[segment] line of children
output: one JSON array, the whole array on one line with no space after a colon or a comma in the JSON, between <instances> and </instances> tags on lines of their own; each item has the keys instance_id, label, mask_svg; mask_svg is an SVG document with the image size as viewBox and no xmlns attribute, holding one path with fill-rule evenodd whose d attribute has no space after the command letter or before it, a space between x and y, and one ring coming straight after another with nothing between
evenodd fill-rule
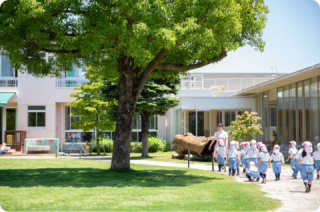
<instances>
[{"instance_id":1,"label":"line of children","mask_svg":"<svg viewBox=\"0 0 320 212\"><path fill-rule=\"evenodd\" d=\"M221 171L222 167L224 170L224 172L226 172L225 159L225 150L226 152L224 145L225 144L224 140L221 139L221 141L219 138L218 143L219 141L219 146L217 150L217 154L218 154L216 159L218 164L219 170L220 173Z\"/></svg>"},{"instance_id":2,"label":"line of children","mask_svg":"<svg viewBox=\"0 0 320 212\"><path fill-rule=\"evenodd\" d=\"M237 164L239 160L238 151L236 149L236 145L235 141L231 141L229 144L229 148L230 147L227 153L227 160L229 164L229 177L231 174L232 171L232 176L235 176L236 170L236 164Z\"/></svg>"},{"instance_id":3,"label":"line of children","mask_svg":"<svg viewBox=\"0 0 320 212\"><path fill-rule=\"evenodd\" d=\"M306 194L307 193L311 192L311 190L312 182L314 178L314 161L312 143L308 141L305 141L302 145L304 150L303 150L302 154L299 155L298 159L299 161L298 162L302 164L301 171L301 176L303 180L305 187Z\"/></svg>"},{"instance_id":4,"label":"line of children","mask_svg":"<svg viewBox=\"0 0 320 212\"><path fill-rule=\"evenodd\" d=\"M265 145L261 145L260 148L261 150L259 154L259 161L257 167L258 167L258 171L263 180L262 179L262 183L266 184L267 180L266 179L266 175L268 167L271 168L270 165L270 156Z\"/></svg>"},{"instance_id":5,"label":"line of children","mask_svg":"<svg viewBox=\"0 0 320 212\"><path fill-rule=\"evenodd\" d=\"M320 176L319 178L320 172L320 143L318 143L317 146L317 151L314 152L314 155L315 165L317 173L317 178L315 179L320 180Z\"/></svg>"},{"instance_id":6,"label":"line of children","mask_svg":"<svg viewBox=\"0 0 320 212\"><path fill-rule=\"evenodd\" d=\"M275 145L274 148L272 155L271 153L270 161L273 161L272 168L273 166L273 171L275 175L276 179L276 181L280 180L280 177L282 164L284 164L284 159L283 155L280 151L280 149L279 145Z\"/></svg>"},{"instance_id":7,"label":"line of children","mask_svg":"<svg viewBox=\"0 0 320 212\"><path fill-rule=\"evenodd\" d=\"M297 179L297 176L298 170L295 164L296 164L296 162L293 156L297 153L296 144L296 142L294 141L290 141L289 144L288 156L286 160L287 163L290 159L290 166L293 171L292 177L295 179Z\"/></svg>"}]
</instances>

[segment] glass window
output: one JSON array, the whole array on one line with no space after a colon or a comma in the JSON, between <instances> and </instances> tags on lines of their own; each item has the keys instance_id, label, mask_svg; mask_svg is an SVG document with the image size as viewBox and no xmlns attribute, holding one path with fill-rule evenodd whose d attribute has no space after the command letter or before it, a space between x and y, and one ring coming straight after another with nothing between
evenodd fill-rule
<instances>
[{"instance_id":1,"label":"glass window","mask_svg":"<svg viewBox=\"0 0 320 212\"><path fill-rule=\"evenodd\" d=\"M6 130L16 130L16 109L7 108L6 111Z\"/></svg>"},{"instance_id":2,"label":"glass window","mask_svg":"<svg viewBox=\"0 0 320 212\"><path fill-rule=\"evenodd\" d=\"M209 111L197 111L197 136L203 136L208 137L210 136L209 125Z\"/></svg>"},{"instance_id":3,"label":"glass window","mask_svg":"<svg viewBox=\"0 0 320 212\"><path fill-rule=\"evenodd\" d=\"M184 134L184 114L183 110L180 109L176 111L177 122L176 125L177 123L176 128L176 134L180 134L180 135Z\"/></svg>"},{"instance_id":4,"label":"glass window","mask_svg":"<svg viewBox=\"0 0 320 212\"><path fill-rule=\"evenodd\" d=\"M290 97L290 114L289 121L290 119L289 134L289 139L292 140L296 141L296 84L294 83L290 85L290 89L289 93Z\"/></svg>"},{"instance_id":5,"label":"glass window","mask_svg":"<svg viewBox=\"0 0 320 212\"><path fill-rule=\"evenodd\" d=\"M278 104L277 105L278 110L277 133L278 131L277 139L278 141L282 141L283 139L283 132L284 134L283 127L283 108L284 110L283 103L283 87L279 87L277 91L277 100Z\"/></svg>"},{"instance_id":6,"label":"glass window","mask_svg":"<svg viewBox=\"0 0 320 212\"><path fill-rule=\"evenodd\" d=\"M232 121L235 121L236 119L236 111L226 111L224 112L225 118L225 127L229 127L231 125Z\"/></svg>"},{"instance_id":7,"label":"glass window","mask_svg":"<svg viewBox=\"0 0 320 212\"><path fill-rule=\"evenodd\" d=\"M67 106L65 108L65 129L68 130L76 130L80 128L74 126L73 123L79 122L78 121L82 118L79 116L71 116L71 114L75 109L76 108L72 108Z\"/></svg>"},{"instance_id":8,"label":"glass window","mask_svg":"<svg viewBox=\"0 0 320 212\"><path fill-rule=\"evenodd\" d=\"M1 77L14 77L14 70L11 66L10 62L9 57L8 57L4 55L0 55L0 60L1 60L0 62Z\"/></svg>"},{"instance_id":9,"label":"glass window","mask_svg":"<svg viewBox=\"0 0 320 212\"><path fill-rule=\"evenodd\" d=\"M131 142L138 142L138 132L132 132Z\"/></svg>"},{"instance_id":10,"label":"glass window","mask_svg":"<svg viewBox=\"0 0 320 212\"><path fill-rule=\"evenodd\" d=\"M284 97L284 126L283 126L285 131L284 132L283 138L284 143L288 143L289 141L289 112L290 108L289 95L289 85L285 85L287 86L284 86L284 93L283 91Z\"/></svg>"},{"instance_id":11,"label":"glass window","mask_svg":"<svg viewBox=\"0 0 320 212\"><path fill-rule=\"evenodd\" d=\"M310 82L309 80L305 80L304 83L304 99L305 99L303 115L304 119L303 121L304 127L304 139L302 140L310 140Z\"/></svg>"},{"instance_id":12,"label":"glass window","mask_svg":"<svg viewBox=\"0 0 320 212\"><path fill-rule=\"evenodd\" d=\"M45 127L46 125L46 121L45 106L28 106L28 127Z\"/></svg>"},{"instance_id":13,"label":"glass window","mask_svg":"<svg viewBox=\"0 0 320 212\"><path fill-rule=\"evenodd\" d=\"M150 116L149 119L149 129L155 129L155 116Z\"/></svg>"},{"instance_id":14,"label":"glass window","mask_svg":"<svg viewBox=\"0 0 320 212\"><path fill-rule=\"evenodd\" d=\"M277 117L276 107L274 106L270 107L269 106L270 121L270 127L276 127L276 123Z\"/></svg>"},{"instance_id":15,"label":"glass window","mask_svg":"<svg viewBox=\"0 0 320 212\"><path fill-rule=\"evenodd\" d=\"M192 135L196 135L196 111L194 110L187 110L186 113L186 133L189 133L187 132L194 134Z\"/></svg>"},{"instance_id":16,"label":"glass window","mask_svg":"<svg viewBox=\"0 0 320 212\"><path fill-rule=\"evenodd\" d=\"M319 123L318 116L318 81L317 77L313 77L311 80L310 89L310 102L311 100L310 109L310 131L311 135L309 140L315 144L316 144L319 135L318 130Z\"/></svg>"},{"instance_id":17,"label":"glass window","mask_svg":"<svg viewBox=\"0 0 320 212\"><path fill-rule=\"evenodd\" d=\"M303 140L303 117L302 119L303 115L303 83L301 82L298 83L297 94L298 95L297 102L297 115L296 120L298 124L298 137L297 141L302 142Z\"/></svg>"},{"instance_id":18,"label":"glass window","mask_svg":"<svg viewBox=\"0 0 320 212\"><path fill-rule=\"evenodd\" d=\"M79 75L79 69L74 63L73 68L73 69L69 71L64 72L66 73L66 77L78 77Z\"/></svg>"}]
</instances>

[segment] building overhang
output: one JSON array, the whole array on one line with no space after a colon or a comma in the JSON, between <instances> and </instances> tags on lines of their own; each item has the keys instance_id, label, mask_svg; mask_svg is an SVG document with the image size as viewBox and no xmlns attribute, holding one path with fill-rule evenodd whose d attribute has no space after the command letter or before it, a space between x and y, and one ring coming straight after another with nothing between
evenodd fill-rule
<instances>
[{"instance_id":1,"label":"building overhang","mask_svg":"<svg viewBox=\"0 0 320 212\"><path fill-rule=\"evenodd\" d=\"M320 75L320 64L316 64L316 65L294 72L266 82L250 87L234 93L231 95L234 96L251 97L256 95L259 93L269 90L277 88L282 86L311 78Z\"/></svg>"},{"instance_id":2,"label":"building overhang","mask_svg":"<svg viewBox=\"0 0 320 212\"><path fill-rule=\"evenodd\" d=\"M12 96L16 94L16 92L0 92L0 106L6 106L8 101L10 100Z\"/></svg>"}]
</instances>

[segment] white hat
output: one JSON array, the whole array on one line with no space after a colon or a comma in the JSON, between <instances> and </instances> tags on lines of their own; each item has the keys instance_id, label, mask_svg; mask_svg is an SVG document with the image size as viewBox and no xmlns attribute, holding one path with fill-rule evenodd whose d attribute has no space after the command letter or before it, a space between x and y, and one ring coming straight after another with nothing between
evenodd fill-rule
<instances>
[{"instance_id":1,"label":"white hat","mask_svg":"<svg viewBox=\"0 0 320 212\"><path fill-rule=\"evenodd\" d=\"M265 145L262 145L261 148L262 153L263 152L267 152L267 149Z\"/></svg>"},{"instance_id":2,"label":"white hat","mask_svg":"<svg viewBox=\"0 0 320 212\"><path fill-rule=\"evenodd\" d=\"M250 149L250 142L245 142L245 149L248 150Z\"/></svg>"},{"instance_id":3,"label":"white hat","mask_svg":"<svg viewBox=\"0 0 320 212\"><path fill-rule=\"evenodd\" d=\"M312 153L313 149L312 147L312 143L308 141L306 141L301 145L303 146L305 151L308 153Z\"/></svg>"},{"instance_id":4,"label":"white hat","mask_svg":"<svg viewBox=\"0 0 320 212\"><path fill-rule=\"evenodd\" d=\"M224 146L224 140L223 139L219 139L219 144L222 146Z\"/></svg>"},{"instance_id":5,"label":"white hat","mask_svg":"<svg viewBox=\"0 0 320 212\"><path fill-rule=\"evenodd\" d=\"M297 142L293 141L288 142L292 145L292 148L296 148L296 143Z\"/></svg>"},{"instance_id":6,"label":"white hat","mask_svg":"<svg viewBox=\"0 0 320 212\"><path fill-rule=\"evenodd\" d=\"M240 149L239 144L239 142L237 141L235 141L235 146L238 151Z\"/></svg>"},{"instance_id":7,"label":"white hat","mask_svg":"<svg viewBox=\"0 0 320 212\"><path fill-rule=\"evenodd\" d=\"M257 145L257 144L256 140L251 140L250 143L252 149L256 149Z\"/></svg>"},{"instance_id":8,"label":"white hat","mask_svg":"<svg viewBox=\"0 0 320 212\"><path fill-rule=\"evenodd\" d=\"M252 161L251 160L248 164L248 166L249 170L255 167L255 163Z\"/></svg>"},{"instance_id":9,"label":"white hat","mask_svg":"<svg viewBox=\"0 0 320 212\"><path fill-rule=\"evenodd\" d=\"M258 148L260 149L262 147L263 143L262 142L258 142L257 145Z\"/></svg>"},{"instance_id":10,"label":"white hat","mask_svg":"<svg viewBox=\"0 0 320 212\"><path fill-rule=\"evenodd\" d=\"M279 145L275 145L274 147L274 151L273 152L277 154L278 153L280 152L280 148Z\"/></svg>"},{"instance_id":11,"label":"white hat","mask_svg":"<svg viewBox=\"0 0 320 212\"><path fill-rule=\"evenodd\" d=\"M235 141L231 141L229 144L231 150L235 150L236 145Z\"/></svg>"},{"instance_id":12,"label":"white hat","mask_svg":"<svg viewBox=\"0 0 320 212\"><path fill-rule=\"evenodd\" d=\"M320 143L318 143L317 146L318 151L320 151Z\"/></svg>"}]
</instances>

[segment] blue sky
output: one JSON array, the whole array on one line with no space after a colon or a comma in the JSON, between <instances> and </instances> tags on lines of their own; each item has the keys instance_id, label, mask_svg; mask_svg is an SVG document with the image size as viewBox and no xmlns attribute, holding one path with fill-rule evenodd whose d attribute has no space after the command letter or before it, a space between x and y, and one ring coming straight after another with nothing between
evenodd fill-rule
<instances>
[{"instance_id":1,"label":"blue sky","mask_svg":"<svg viewBox=\"0 0 320 212\"><path fill-rule=\"evenodd\" d=\"M290 73L320 63L320 6L315 0L265 0L266 5L269 7L270 12L268 18L267 26L264 31L263 38L266 43L265 50L263 53L256 51L251 47L247 46L239 49L235 52L229 52L227 58L217 64L210 65L191 72L248 72L271 73L271 66L276 66L279 73Z\"/></svg>"}]
</instances>

